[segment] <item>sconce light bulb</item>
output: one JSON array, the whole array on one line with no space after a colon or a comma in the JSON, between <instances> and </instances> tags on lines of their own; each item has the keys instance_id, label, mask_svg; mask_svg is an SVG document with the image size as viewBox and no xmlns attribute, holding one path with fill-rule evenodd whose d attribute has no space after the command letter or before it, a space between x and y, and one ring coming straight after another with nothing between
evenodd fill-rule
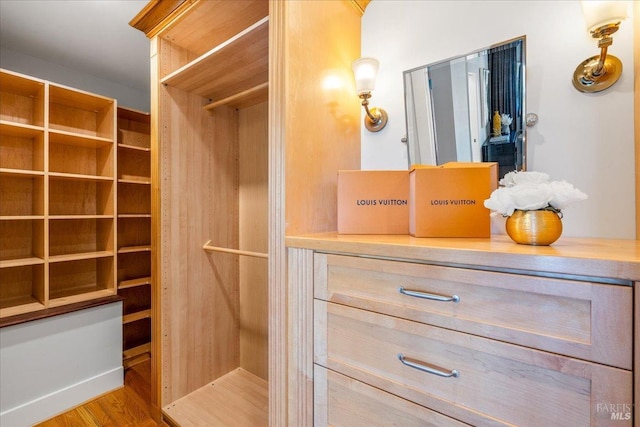
<instances>
[{"instance_id":1,"label":"sconce light bulb","mask_svg":"<svg viewBox=\"0 0 640 427\"><path fill-rule=\"evenodd\" d=\"M366 92L372 92L375 87L375 82L379 64L377 60L373 58L361 58L353 61L352 67L354 74L356 89L358 96Z\"/></svg>"},{"instance_id":2,"label":"sconce light bulb","mask_svg":"<svg viewBox=\"0 0 640 427\"><path fill-rule=\"evenodd\" d=\"M587 30L595 36L600 28L612 25L618 26L627 16L627 2L623 1L613 1L609 0L605 1L593 0L582 0L582 8Z\"/></svg>"},{"instance_id":3,"label":"sconce light bulb","mask_svg":"<svg viewBox=\"0 0 640 427\"><path fill-rule=\"evenodd\" d=\"M371 58L361 58L354 61L352 65L356 88L356 93L362 100L362 104L366 113L364 120L365 127L371 132L377 132L381 130L386 126L388 119L387 113L381 108L375 108L369 109L369 99L375 86L375 81L379 64L378 60Z\"/></svg>"}]
</instances>

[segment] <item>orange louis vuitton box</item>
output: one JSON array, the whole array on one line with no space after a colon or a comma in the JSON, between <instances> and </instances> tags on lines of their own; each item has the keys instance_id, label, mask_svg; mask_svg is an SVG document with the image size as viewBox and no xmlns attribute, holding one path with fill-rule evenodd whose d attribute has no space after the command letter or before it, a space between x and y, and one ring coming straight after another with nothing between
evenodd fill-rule
<instances>
[{"instance_id":1,"label":"orange louis vuitton box","mask_svg":"<svg viewBox=\"0 0 640 427\"><path fill-rule=\"evenodd\" d=\"M484 202L498 185L498 163L473 163L451 162L440 166L415 166L410 172L410 201L409 226L411 235L417 237L490 237L491 233L490 211L484 207Z\"/></svg>"},{"instance_id":2,"label":"orange louis vuitton box","mask_svg":"<svg viewBox=\"0 0 640 427\"><path fill-rule=\"evenodd\" d=\"M350 170L338 172L338 233L347 234L408 234L409 228L409 170L387 171Z\"/></svg>"}]
</instances>

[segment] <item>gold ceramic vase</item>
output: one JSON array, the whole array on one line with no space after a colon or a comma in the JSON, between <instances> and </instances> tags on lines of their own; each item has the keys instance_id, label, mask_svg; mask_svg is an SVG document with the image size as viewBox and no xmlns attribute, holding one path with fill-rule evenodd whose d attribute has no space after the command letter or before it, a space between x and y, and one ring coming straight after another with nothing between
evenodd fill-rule
<instances>
[{"instance_id":1,"label":"gold ceramic vase","mask_svg":"<svg viewBox=\"0 0 640 427\"><path fill-rule=\"evenodd\" d=\"M519 244L534 245L549 245L556 241L562 234L562 224L561 217L558 213L548 210L538 210L528 211L516 210L506 221L506 231L510 238Z\"/></svg>"}]
</instances>

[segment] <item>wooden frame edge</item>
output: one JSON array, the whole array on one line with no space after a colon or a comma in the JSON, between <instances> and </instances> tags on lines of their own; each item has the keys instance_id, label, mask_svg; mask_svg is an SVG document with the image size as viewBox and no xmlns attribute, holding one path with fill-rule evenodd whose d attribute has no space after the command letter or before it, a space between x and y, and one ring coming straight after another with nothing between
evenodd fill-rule
<instances>
[{"instance_id":1,"label":"wooden frame edge","mask_svg":"<svg viewBox=\"0 0 640 427\"><path fill-rule=\"evenodd\" d=\"M633 45L635 46L634 53L634 130L635 152L635 206L636 210L635 221L635 232L636 240L640 239L640 2L634 2L633 19L633 28L634 36Z\"/></svg>"}]
</instances>

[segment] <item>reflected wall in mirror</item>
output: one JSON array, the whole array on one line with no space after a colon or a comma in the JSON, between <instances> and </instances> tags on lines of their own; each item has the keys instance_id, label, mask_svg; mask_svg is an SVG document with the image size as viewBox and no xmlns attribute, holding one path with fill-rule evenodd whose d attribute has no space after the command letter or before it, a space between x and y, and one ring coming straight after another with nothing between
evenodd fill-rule
<instances>
[{"instance_id":1,"label":"reflected wall in mirror","mask_svg":"<svg viewBox=\"0 0 640 427\"><path fill-rule=\"evenodd\" d=\"M472 53L409 70L404 72L405 105L409 159L409 167L414 164L438 165L452 161L465 162L491 161L499 164L500 179L509 171L526 169L525 154L526 150L525 115L525 35ZM508 117L495 135L492 130L496 112L502 118Z\"/></svg>"}]
</instances>

